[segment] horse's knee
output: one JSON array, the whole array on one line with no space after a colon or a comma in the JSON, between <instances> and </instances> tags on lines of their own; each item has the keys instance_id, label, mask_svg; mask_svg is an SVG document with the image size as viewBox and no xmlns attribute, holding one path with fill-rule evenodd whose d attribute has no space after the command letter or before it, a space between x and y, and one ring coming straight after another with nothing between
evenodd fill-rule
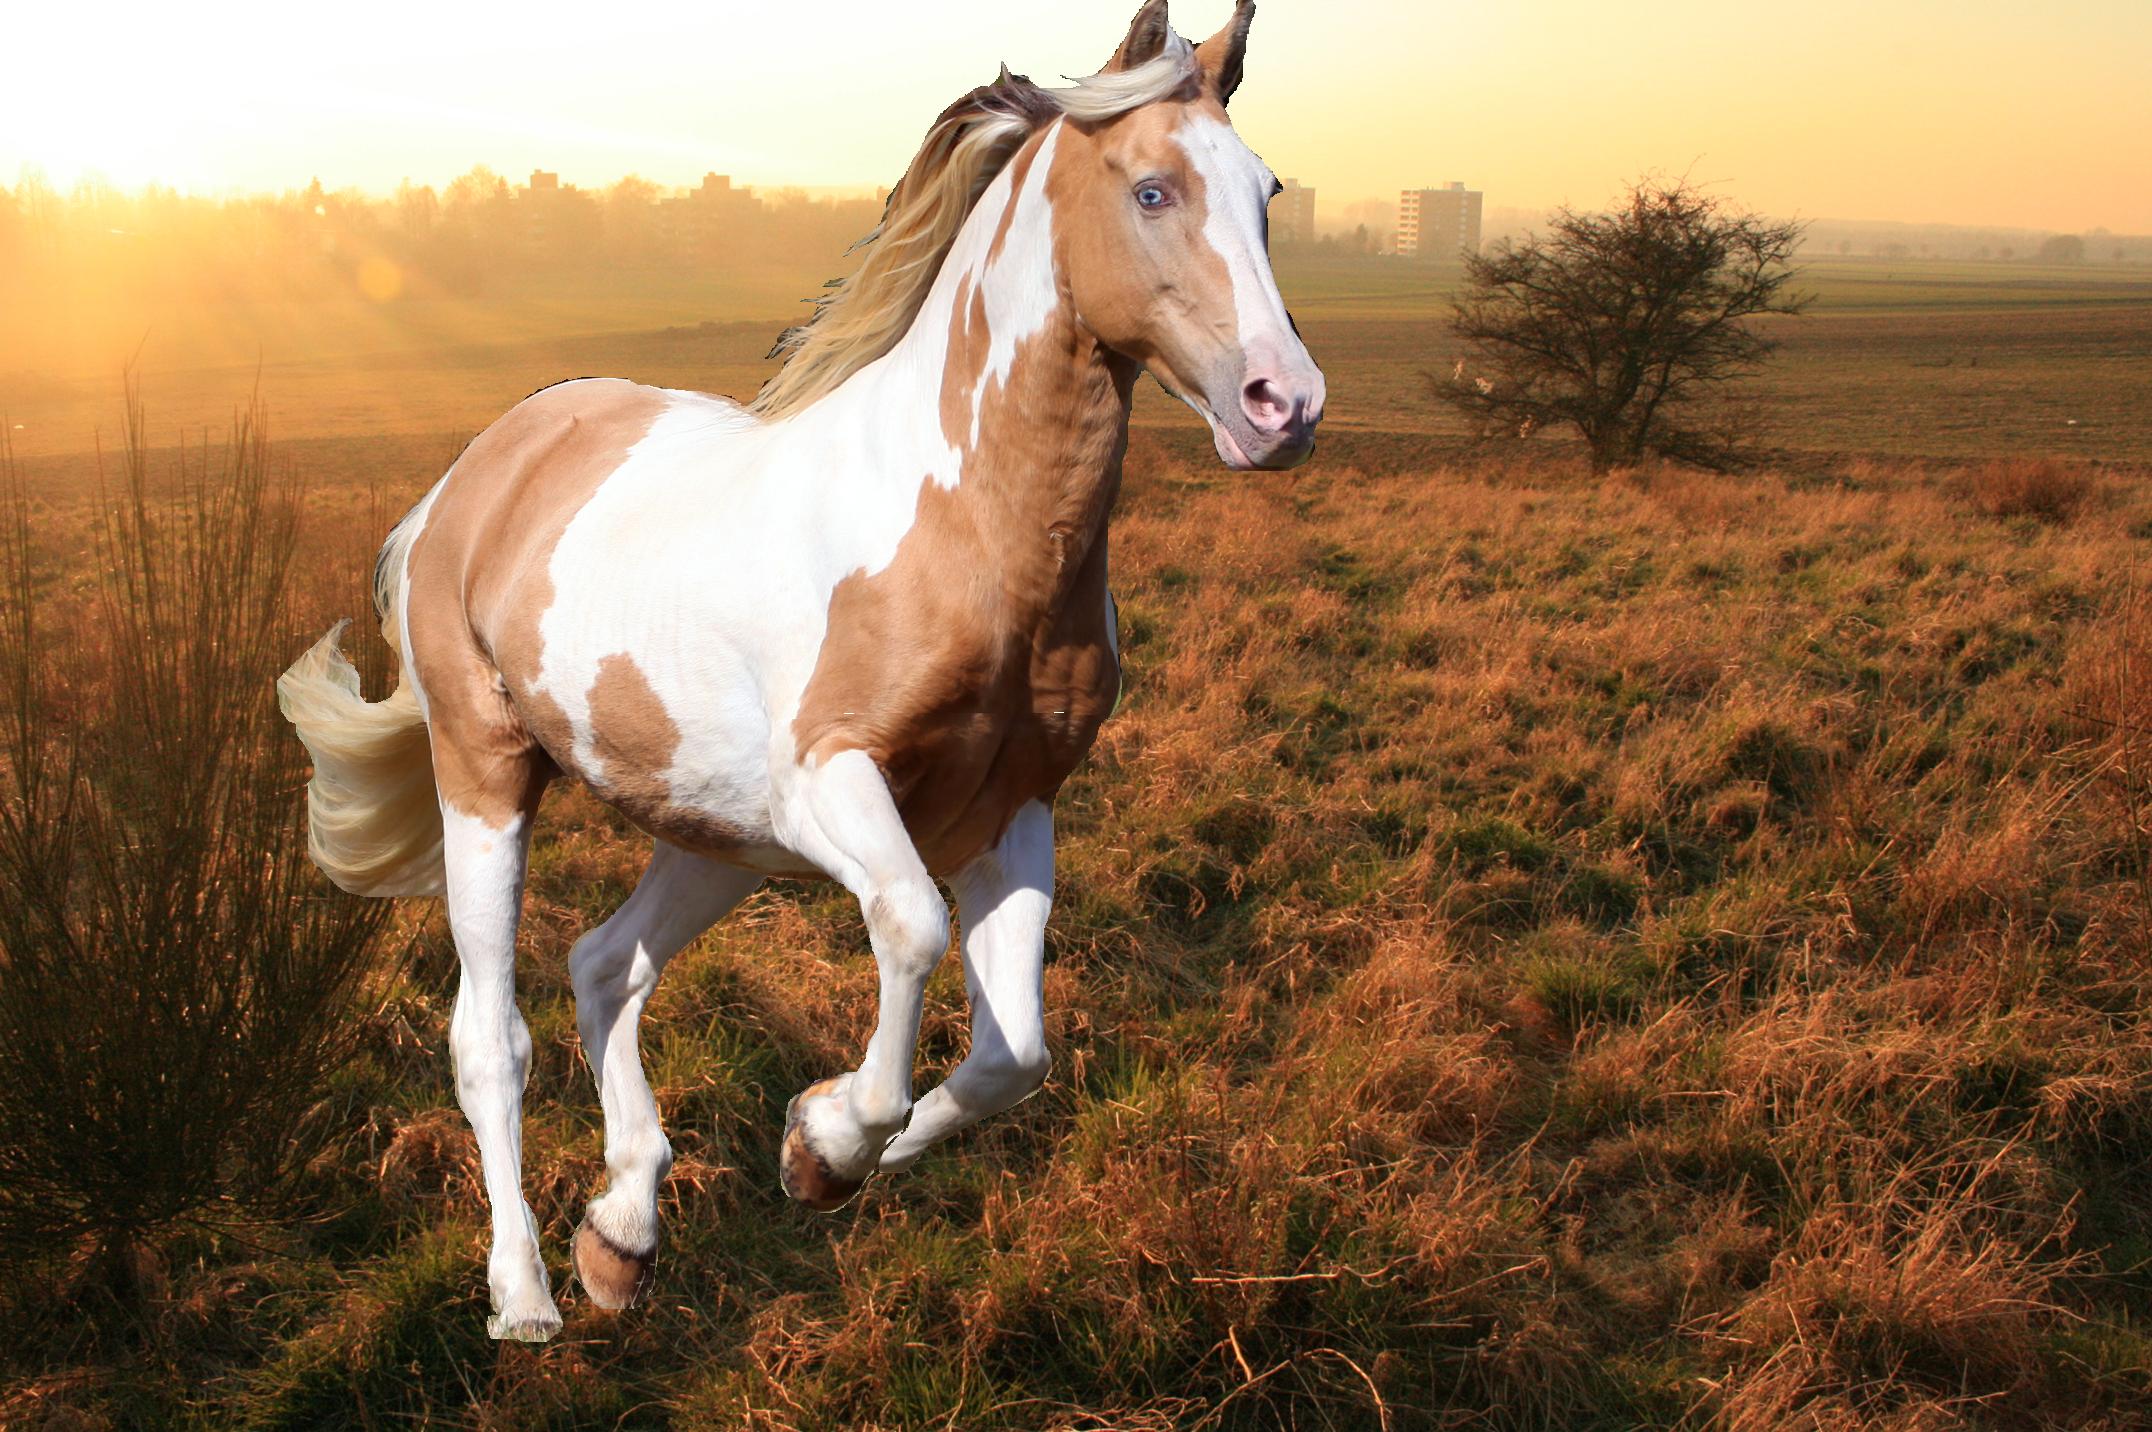
<instances>
[{"instance_id":1,"label":"horse's knee","mask_svg":"<svg viewBox=\"0 0 2152 1432\"><path fill-rule=\"evenodd\" d=\"M1030 1094L1043 1086L1050 1073L1052 1065L1051 1055L1041 1046L1034 1050L1012 1058L1011 1070L1013 1082L1019 1086L1019 1097Z\"/></svg>"},{"instance_id":2,"label":"horse's knee","mask_svg":"<svg viewBox=\"0 0 2152 1432\"><path fill-rule=\"evenodd\" d=\"M892 881L876 889L864 905L864 914L878 959L889 963L903 976L923 980L938 964L946 952L951 932L947 906L930 879Z\"/></svg>"},{"instance_id":3,"label":"horse's knee","mask_svg":"<svg viewBox=\"0 0 2152 1432\"><path fill-rule=\"evenodd\" d=\"M459 995L450 1023L449 1041L459 1092L466 1099L483 1096L499 1087L510 1093L520 1093L526 1079L532 1055L532 1043L528 1027L512 1001L504 1009L482 1011L465 995Z\"/></svg>"},{"instance_id":4,"label":"horse's knee","mask_svg":"<svg viewBox=\"0 0 2152 1432\"><path fill-rule=\"evenodd\" d=\"M617 936L608 922L588 932L577 941L569 956L571 981L579 1007L618 1003L636 992L639 948L637 942ZM654 977L646 982L654 985Z\"/></svg>"},{"instance_id":5,"label":"horse's knee","mask_svg":"<svg viewBox=\"0 0 2152 1432\"><path fill-rule=\"evenodd\" d=\"M987 1100L1004 1109L1020 1102L1042 1086L1051 1070L1051 1058L1042 1041L1023 1040L1012 1046L1004 1044L980 1052L980 1077Z\"/></svg>"}]
</instances>

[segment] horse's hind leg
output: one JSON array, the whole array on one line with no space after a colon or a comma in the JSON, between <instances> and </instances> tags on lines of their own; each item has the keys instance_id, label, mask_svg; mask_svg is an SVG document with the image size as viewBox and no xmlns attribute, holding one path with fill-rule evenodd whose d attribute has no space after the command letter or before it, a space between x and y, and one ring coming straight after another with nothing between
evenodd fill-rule
<instances>
[{"instance_id":1,"label":"horse's hind leg","mask_svg":"<svg viewBox=\"0 0 2152 1432\"><path fill-rule=\"evenodd\" d=\"M562 1326L538 1246L536 1226L521 1190L521 1099L530 1063L531 1041L515 1002L515 943L539 778L531 771L512 795L508 813L493 819L461 809L444 790L444 859L449 920L462 971L450 1032L459 1100L478 1143L491 1214L492 1245L487 1270L494 1311L487 1328L495 1338L543 1342Z\"/></svg>"},{"instance_id":2,"label":"horse's hind leg","mask_svg":"<svg viewBox=\"0 0 2152 1432\"><path fill-rule=\"evenodd\" d=\"M640 1061L637 1037L640 1015L668 960L752 892L762 877L659 842L643 877L627 901L605 922L579 939L569 959L585 1056L596 1079L604 1112L607 1180L604 1192L590 1203L573 1247L577 1274L593 1303L610 1310L631 1306L642 1293L654 1262L658 1233L657 1188L671 1164L671 1153Z\"/></svg>"},{"instance_id":3,"label":"horse's hind leg","mask_svg":"<svg viewBox=\"0 0 2152 1432\"><path fill-rule=\"evenodd\" d=\"M552 767L509 704L497 673L480 654L455 641L408 642L410 671L428 721L433 767L443 818L444 886L448 918L462 973L449 1033L458 1095L477 1142L492 1219L488 1273L494 1313L487 1330L496 1338L543 1342L560 1328L531 1213L521 1193L521 1100L529 1069L532 1041L515 1003L515 950L533 819Z\"/></svg>"}]
</instances>

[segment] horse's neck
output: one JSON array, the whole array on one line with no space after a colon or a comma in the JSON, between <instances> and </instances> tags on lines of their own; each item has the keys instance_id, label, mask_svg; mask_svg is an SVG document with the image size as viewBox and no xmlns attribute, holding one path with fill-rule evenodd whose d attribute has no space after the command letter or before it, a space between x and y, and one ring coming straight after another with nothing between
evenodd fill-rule
<instances>
[{"instance_id":1,"label":"horse's neck","mask_svg":"<svg viewBox=\"0 0 2152 1432\"><path fill-rule=\"evenodd\" d=\"M819 405L833 421L872 432L873 460L893 481L950 488L965 520L1017 568L1039 565L1039 580L1053 586L1057 569L1072 573L1099 539L1118 486L1135 366L1099 347L1068 310L1055 267L1052 211L1045 180L1052 162L1054 132L1050 129L990 184L961 230L916 318L898 344Z\"/></svg>"}]
</instances>

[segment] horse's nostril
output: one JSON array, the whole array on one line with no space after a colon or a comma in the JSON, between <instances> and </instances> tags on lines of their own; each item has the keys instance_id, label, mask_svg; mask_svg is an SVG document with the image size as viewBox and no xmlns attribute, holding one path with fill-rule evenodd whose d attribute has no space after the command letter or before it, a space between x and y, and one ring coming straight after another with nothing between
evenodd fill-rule
<instances>
[{"instance_id":1,"label":"horse's nostril","mask_svg":"<svg viewBox=\"0 0 2152 1432\"><path fill-rule=\"evenodd\" d=\"M1246 416L1258 430L1266 432L1275 431L1285 426L1292 416L1293 404L1281 389L1267 378L1257 378L1247 384L1243 391L1243 405Z\"/></svg>"}]
</instances>

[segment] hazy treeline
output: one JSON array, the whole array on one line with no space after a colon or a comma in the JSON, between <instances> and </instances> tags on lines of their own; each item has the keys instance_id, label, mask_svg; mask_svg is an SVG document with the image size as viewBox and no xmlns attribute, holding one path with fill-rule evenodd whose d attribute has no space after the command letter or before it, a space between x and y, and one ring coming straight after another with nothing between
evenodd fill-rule
<instances>
[{"instance_id":1,"label":"hazy treeline","mask_svg":"<svg viewBox=\"0 0 2152 1432\"><path fill-rule=\"evenodd\" d=\"M1925 258L1979 261L2100 264L2152 262L2152 236L2117 234L2100 227L2077 234L2004 227L1912 224L1882 221L1818 220L1808 226L1804 246L1809 253L1898 259Z\"/></svg>"},{"instance_id":2,"label":"hazy treeline","mask_svg":"<svg viewBox=\"0 0 2152 1432\"><path fill-rule=\"evenodd\" d=\"M2040 229L1824 218L1806 222L1802 245L1804 255L1896 259L2087 264L2152 264L2152 235L2119 234L2100 227L2073 234ZM1394 253L1395 200L1369 199L1345 204L1340 211L1344 224L1358 224L1369 252ZM1507 238L1515 242L1546 231L1553 211L1529 206L1489 205L1484 214L1483 245ZM1318 227L1335 229L1336 215L1318 214ZM1345 243L1349 236L1338 233L1334 240Z\"/></svg>"},{"instance_id":3,"label":"hazy treeline","mask_svg":"<svg viewBox=\"0 0 2152 1432\"><path fill-rule=\"evenodd\" d=\"M197 196L154 185L130 192L93 179L62 193L34 172L0 193L0 302L31 302L54 291L93 292L108 302L162 298L176 291L232 299L479 297L491 278L593 266L696 273L717 262L739 266L796 263L802 254L838 254L878 222L880 201L733 188L717 175L692 188L666 188L633 174L599 190L510 180L480 165L441 188L406 183L387 196L311 184L275 195ZM1810 225L1805 247L1811 254L2092 263L2152 263L2152 236L1821 220ZM1395 203L1365 199L1318 218L1320 252L1376 254L1392 250ZM1488 212L1487 240L1536 231L1546 218L1540 211L1497 207Z\"/></svg>"},{"instance_id":4,"label":"hazy treeline","mask_svg":"<svg viewBox=\"0 0 2152 1432\"><path fill-rule=\"evenodd\" d=\"M385 197L320 184L275 195L203 197L153 185L133 192L90 181L63 193L33 174L0 194L0 299L89 282L111 299L180 288L216 296L306 298L354 294L384 300L410 295L478 296L492 276L589 265L692 268L714 261L755 263L841 250L872 228L881 213L876 200L812 198L799 192L734 189L714 177L695 190L668 189L632 175L601 190L514 183L480 165L442 188L405 183Z\"/></svg>"}]
</instances>

